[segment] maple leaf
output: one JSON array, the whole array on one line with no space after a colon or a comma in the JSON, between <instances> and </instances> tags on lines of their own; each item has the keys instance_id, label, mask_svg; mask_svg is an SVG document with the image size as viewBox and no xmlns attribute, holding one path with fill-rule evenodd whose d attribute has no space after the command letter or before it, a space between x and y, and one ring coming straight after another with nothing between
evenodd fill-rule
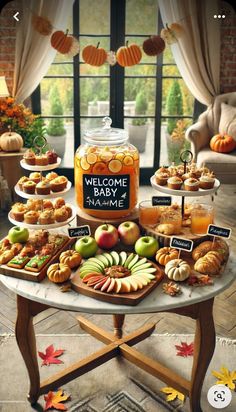
<instances>
[{"instance_id":1,"label":"maple leaf","mask_svg":"<svg viewBox=\"0 0 236 412\"><path fill-rule=\"evenodd\" d=\"M178 391L173 388L169 387L165 387L160 390L164 393L167 394L167 399L166 397L167 402L170 402L176 399L176 398L184 402L185 398L185 395Z\"/></svg>"},{"instance_id":2,"label":"maple leaf","mask_svg":"<svg viewBox=\"0 0 236 412\"><path fill-rule=\"evenodd\" d=\"M69 399L70 397L70 395L65 394L64 395L63 390L59 390L59 391L55 393L51 391L49 391L47 395L44 396L44 399L46 402L44 409L44 411L48 411L46 410L53 408L57 410L68 410L68 409L64 404L60 403L63 402Z\"/></svg>"},{"instance_id":3,"label":"maple leaf","mask_svg":"<svg viewBox=\"0 0 236 412\"><path fill-rule=\"evenodd\" d=\"M187 344L187 342L181 342L181 345L175 345L176 348L178 352L175 354L178 356L186 357L191 356L193 356L194 347L194 343Z\"/></svg>"},{"instance_id":4,"label":"maple leaf","mask_svg":"<svg viewBox=\"0 0 236 412\"><path fill-rule=\"evenodd\" d=\"M232 389L233 390L235 389L235 385L234 381L236 381L236 370L233 370L231 373L226 367L222 366L220 369L220 370L222 372L212 371L212 375L218 379L220 379L215 383L218 384L222 384L228 386L228 388Z\"/></svg>"},{"instance_id":5,"label":"maple leaf","mask_svg":"<svg viewBox=\"0 0 236 412\"><path fill-rule=\"evenodd\" d=\"M45 354L42 352L38 352L38 354L43 361L41 366L45 365L48 366L51 364L60 364L64 362L56 358L60 356L64 353L64 349L62 349L54 350L54 346L52 345L51 345L46 348Z\"/></svg>"}]
</instances>

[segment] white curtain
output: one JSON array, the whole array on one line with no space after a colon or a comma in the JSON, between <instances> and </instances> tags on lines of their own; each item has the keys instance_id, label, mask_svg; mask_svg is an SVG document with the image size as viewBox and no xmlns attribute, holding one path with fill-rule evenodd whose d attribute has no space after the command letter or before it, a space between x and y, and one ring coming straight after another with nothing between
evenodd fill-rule
<instances>
[{"instance_id":1,"label":"white curtain","mask_svg":"<svg viewBox=\"0 0 236 412\"><path fill-rule=\"evenodd\" d=\"M184 30L184 34L179 38L177 43L173 44L171 47L173 55L179 70L187 86L196 99L207 106L212 103L214 97L220 93L220 19L215 19L213 15L218 14L218 0L160 0L158 2L163 23L169 25L174 22L177 22L183 26Z\"/></svg>"},{"instance_id":2,"label":"white curtain","mask_svg":"<svg viewBox=\"0 0 236 412\"><path fill-rule=\"evenodd\" d=\"M47 72L56 55L56 50L50 46L50 36L44 36L35 31L31 23L32 13L48 18L54 27L53 31L58 30L65 30L69 14L72 10L73 0L22 0L22 9L19 16L20 20L17 29L16 42L15 63L14 74L13 95L16 99L18 103L23 102L33 92Z\"/></svg>"}]
</instances>

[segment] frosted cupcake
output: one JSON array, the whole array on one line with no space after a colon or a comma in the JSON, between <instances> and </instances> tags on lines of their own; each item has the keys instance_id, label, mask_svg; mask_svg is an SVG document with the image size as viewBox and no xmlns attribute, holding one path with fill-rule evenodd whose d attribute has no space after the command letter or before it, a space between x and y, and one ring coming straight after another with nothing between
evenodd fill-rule
<instances>
[{"instance_id":1,"label":"frosted cupcake","mask_svg":"<svg viewBox=\"0 0 236 412\"><path fill-rule=\"evenodd\" d=\"M181 187L182 183L182 179L180 177L176 176L173 176L168 179L167 184L170 189L179 190Z\"/></svg>"},{"instance_id":2,"label":"frosted cupcake","mask_svg":"<svg viewBox=\"0 0 236 412\"><path fill-rule=\"evenodd\" d=\"M198 191L199 189L199 181L197 179L193 178L188 178L188 179L184 181L184 189L188 191Z\"/></svg>"},{"instance_id":3,"label":"frosted cupcake","mask_svg":"<svg viewBox=\"0 0 236 412\"><path fill-rule=\"evenodd\" d=\"M210 189L214 187L215 179L215 178L213 174L205 174L207 175L202 175L199 179L199 185L201 189Z\"/></svg>"},{"instance_id":4,"label":"frosted cupcake","mask_svg":"<svg viewBox=\"0 0 236 412\"><path fill-rule=\"evenodd\" d=\"M169 177L169 173L167 173L163 171L164 172L157 172L155 173L155 177L157 184L162 185L160 186L165 186L167 183L167 181Z\"/></svg>"}]
</instances>

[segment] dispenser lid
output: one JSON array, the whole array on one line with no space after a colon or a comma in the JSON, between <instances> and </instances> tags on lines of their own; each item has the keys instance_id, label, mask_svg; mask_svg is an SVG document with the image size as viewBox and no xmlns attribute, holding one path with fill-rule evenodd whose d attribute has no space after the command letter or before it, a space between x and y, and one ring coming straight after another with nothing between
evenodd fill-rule
<instances>
[{"instance_id":1,"label":"dispenser lid","mask_svg":"<svg viewBox=\"0 0 236 412\"><path fill-rule=\"evenodd\" d=\"M111 117L105 116L102 121L103 123L103 127L90 129L85 131L84 136L85 141L88 143L95 145L106 146L119 145L125 143L128 139L128 132L123 129L117 128L113 128L111 127L112 121Z\"/></svg>"}]
</instances>

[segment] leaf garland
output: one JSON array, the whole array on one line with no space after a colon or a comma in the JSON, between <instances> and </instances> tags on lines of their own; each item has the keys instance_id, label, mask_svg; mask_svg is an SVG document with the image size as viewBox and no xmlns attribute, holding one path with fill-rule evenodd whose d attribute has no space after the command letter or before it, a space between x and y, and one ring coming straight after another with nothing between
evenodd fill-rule
<instances>
[{"instance_id":1,"label":"leaf garland","mask_svg":"<svg viewBox=\"0 0 236 412\"><path fill-rule=\"evenodd\" d=\"M221 372L216 371L212 371L212 375L218 379L219 380L215 383L217 384L221 384L225 385L230 389L235 390L236 386L236 370L234 370L231 372L224 366L223 365L220 369Z\"/></svg>"},{"instance_id":2,"label":"leaf garland","mask_svg":"<svg viewBox=\"0 0 236 412\"><path fill-rule=\"evenodd\" d=\"M51 364L59 364L64 363L62 360L58 359L56 359L64 353L64 349L62 349L54 350L54 348L53 344L46 348L45 353L39 351L38 354L41 359L43 359L42 365L40 366L48 366Z\"/></svg>"},{"instance_id":3,"label":"leaf garland","mask_svg":"<svg viewBox=\"0 0 236 412\"><path fill-rule=\"evenodd\" d=\"M163 387L165 388L161 388L161 392L165 393L167 395L166 400L168 402L170 402L176 399L176 398L178 399L184 403L185 399L185 395L171 387Z\"/></svg>"}]
</instances>

